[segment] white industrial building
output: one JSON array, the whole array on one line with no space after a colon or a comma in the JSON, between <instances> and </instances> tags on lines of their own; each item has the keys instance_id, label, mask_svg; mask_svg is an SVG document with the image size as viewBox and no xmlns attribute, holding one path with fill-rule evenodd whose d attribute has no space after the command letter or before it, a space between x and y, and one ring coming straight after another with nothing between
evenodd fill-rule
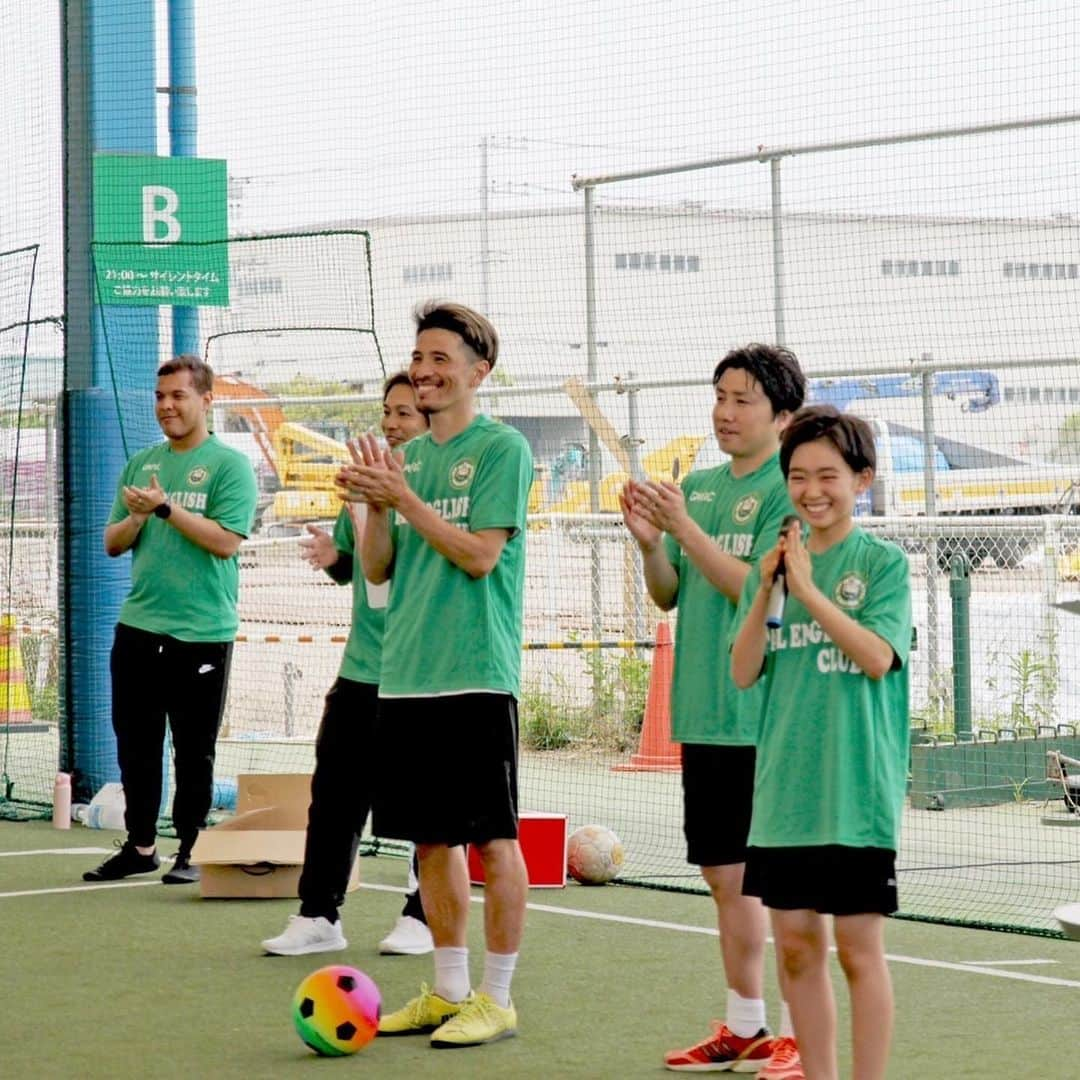
<instances>
[{"instance_id":1,"label":"white industrial building","mask_svg":"<svg viewBox=\"0 0 1080 1080\"><path fill-rule=\"evenodd\" d=\"M702 389L640 393L640 434L651 444L689 430L708 431L709 376L718 358L734 343L784 338L810 374L907 371L915 359L972 368L1000 365L1000 406L969 416L964 401L942 402L942 420L1004 448L1046 453L1064 419L1079 408L1080 221L1069 217L1035 220L784 214L777 237L769 212L708 210L701 207L612 207L599 204L594 216L595 370L598 380L702 378ZM587 375L585 222L583 209L337 221L326 229L363 229L370 234L375 327L387 371L405 363L412 345L411 309L433 295L457 299L488 311L503 336L498 381L518 384L555 383ZM339 326L367 318L367 270L360 241L291 238L234 252L233 308L224 316L204 309L204 334L224 326ZM263 383L279 382L303 371L339 381L371 383L373 349L356 335L296 333L233 343L228 365ZM568 416L565 397L535 395L529 406L536 413ZM628 429L627 394L601 396L621 433ZM916 395L888 405L905 421L919 423L922 404Z\"/></svg>"}]
</instances>

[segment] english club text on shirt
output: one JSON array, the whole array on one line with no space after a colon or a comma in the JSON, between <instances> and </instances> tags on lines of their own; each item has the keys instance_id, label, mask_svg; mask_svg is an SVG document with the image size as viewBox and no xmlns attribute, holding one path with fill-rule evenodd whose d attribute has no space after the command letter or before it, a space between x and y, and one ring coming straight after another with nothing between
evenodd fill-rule
<instances>
[{"instance_id":1,"label":"english club text on shirt","mask_svg":"<svg viewBox=\"0 0 1080 1080\"><path fill-rule=\"evenodd\" d=\"M863 674L861 668L841 650L833 644L830 638L826 635L817 621L797 622L768 630L768 646L770 652L817 647L816 665L820 674L846 674L859 675Z\"/></svg>"}]
</instances>

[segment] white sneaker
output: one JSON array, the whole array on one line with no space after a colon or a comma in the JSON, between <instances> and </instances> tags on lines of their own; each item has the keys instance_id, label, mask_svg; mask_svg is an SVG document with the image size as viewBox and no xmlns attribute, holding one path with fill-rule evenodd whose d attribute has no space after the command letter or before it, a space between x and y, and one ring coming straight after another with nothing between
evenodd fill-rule
<instances>
[{"instance_id":1,"label":"white sneaker","mask_svg":"<svg viewBox=\"0 0 1080 1080\"><path fill-rule=\"evenodd\" d=\"M340 921L331 924L325 917L310 918L297 915L292 915L284 932L276 937L264 940L261 944L267 954L292 956L344 950L347 946L347 941L343 935Z\"/></svg>"},{"instance_id":2,"label":"white sneaker","mask_svg":"<svg viewBox=\"0 0 1080 1080\"><path fill-rule=\"evenodd\" d=\"M413 917L404 915L399 917L391 932L379 943L379 953L387 955L419 955L432 952L434 948L433 940L429 927L423 922Z\"/></svg>"}]
</instances>

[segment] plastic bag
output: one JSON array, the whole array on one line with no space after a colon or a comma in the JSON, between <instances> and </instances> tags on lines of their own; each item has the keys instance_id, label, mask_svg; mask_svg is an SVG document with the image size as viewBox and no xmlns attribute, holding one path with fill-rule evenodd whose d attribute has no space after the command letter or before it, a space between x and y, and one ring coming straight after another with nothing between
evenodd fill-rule
<instances>
[{"instance_id":1,"label":"plastic bag","mask_svg":"<svg viewBox=\"0 0 1080 1080\"><path fill-rule=\"evenodd\" d=\"M85 814L79 814L79 820L88 827L121 831L125 829L125 798L122 784L117 782L104 784L85 808Z\"/></svg>"}]
</instances>

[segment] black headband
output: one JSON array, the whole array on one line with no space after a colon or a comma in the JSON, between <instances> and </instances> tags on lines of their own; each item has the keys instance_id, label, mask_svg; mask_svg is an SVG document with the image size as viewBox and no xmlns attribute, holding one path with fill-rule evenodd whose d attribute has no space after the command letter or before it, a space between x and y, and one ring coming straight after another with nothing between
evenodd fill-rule
<instances>
[{"instance_id":1,"label":"black headband","mask_svg":"<svg viewBox=\"0 0 1080 1080\"><path fill-rule=\"evenodd\" d=\"M417 334L429 329L442 329L457 334L472 351L482 358L488 359L488 348L477 339L464 322L450 312L444 309L436 309L418 320L417 327Z\"/></svg>"}]
</instances>

